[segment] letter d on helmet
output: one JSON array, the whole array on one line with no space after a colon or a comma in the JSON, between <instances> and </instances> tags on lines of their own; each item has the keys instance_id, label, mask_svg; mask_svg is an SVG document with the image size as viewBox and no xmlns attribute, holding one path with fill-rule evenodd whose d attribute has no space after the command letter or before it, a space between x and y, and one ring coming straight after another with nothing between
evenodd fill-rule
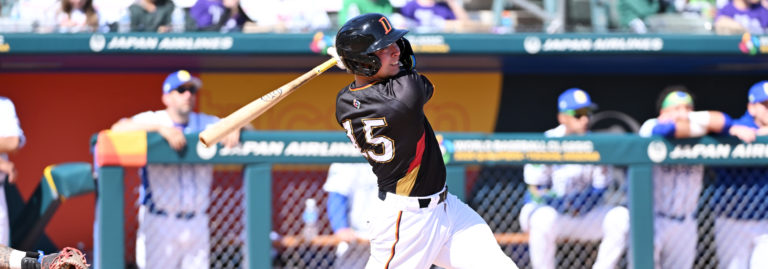
<instances>
[{"instance_id":1,"label":"letter d on helmet","mask_svg":"<svg viewBox=\"0 0 768 269\"><path fill-rule=\"evenodd\" d=\"M371 13L354 17L344 24L337 34L336 39L336 49L344 64L349 70L358 75L370 77L377 73L381 66L380 60L374 53L379 50L383 49L400 40L409 31L405 30L395 29L390 23L386 16L376 13Z\"/></svg>"}]
</instances>

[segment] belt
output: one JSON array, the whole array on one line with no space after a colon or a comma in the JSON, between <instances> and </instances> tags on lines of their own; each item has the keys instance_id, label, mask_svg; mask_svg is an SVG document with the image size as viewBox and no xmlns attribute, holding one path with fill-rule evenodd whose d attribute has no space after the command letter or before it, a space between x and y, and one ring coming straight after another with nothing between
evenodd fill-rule
<instances>
[{"instance_id":1,"label":"belt","mask_svg":"<svg viewBox=\"0 0 768 269\"><path fill-rule=\"evenodd\" d=\"M413 198L418 200L419 206L421 208L425 208L429 207L430 201L431 203L432 198L417 198ZM441 191L438 196L439 196L438 204L444 202L447 196L447 187ZM395 195L397 194L392 193L381 190L379 190L378 198L383 201L385 200L388 193Z\"/></svg>"},{"instance_id":2,"label":"belt","mask_svg":"<svg viewBox=\"0 0 768 269\"><path fill-rule=\"evenodd\" d=\"M671 215L659 212L656 212L655 215L661 217L681 222L687 219L687 216L683 215Z\"/></svg>"},{"instance_id":3,"label":"belt","mask_svg":"<svg viewBox=\"0 0 768 269\"><path fill-rule=\"evenodd\" d=\"M169 216L168 212L166 210L155 208L154 204L150 204L147 208L149 213L156 215L163 216ZM195 212L186 212L182 211L172 215L178 219L188 220L194 218L196 214Z\"/></svg>"}]
</instances>

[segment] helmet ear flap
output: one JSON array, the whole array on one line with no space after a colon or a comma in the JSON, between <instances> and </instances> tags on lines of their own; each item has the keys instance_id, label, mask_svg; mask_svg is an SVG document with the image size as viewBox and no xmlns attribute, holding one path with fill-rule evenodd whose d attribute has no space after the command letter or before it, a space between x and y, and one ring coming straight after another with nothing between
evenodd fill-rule
<instances>
[{"instance_id":1,"label":"helmet ear flap","mask_svg":"<svg viewBox=\"0 0 768 269\"><path fill-rule=\"evenodd\" d=\"M401 37L396 43L400 50L400 56L399 60L404 68L408 70L415 70L416 62L415 56L410 43L405 37Z\"/></svg>"}]
</instances>

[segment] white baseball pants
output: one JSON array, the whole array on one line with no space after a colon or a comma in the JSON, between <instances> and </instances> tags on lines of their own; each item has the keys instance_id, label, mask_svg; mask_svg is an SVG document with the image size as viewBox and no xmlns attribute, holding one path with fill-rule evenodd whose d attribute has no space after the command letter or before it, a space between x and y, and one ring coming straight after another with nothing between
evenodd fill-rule
<instances>
[{"instance_id":1,"label":"white baseball pants","mask_svg":"<svg viewBox=\"0 0 768 269\"><path fill-rule=\"evenodd\" d=\"M438 203L437 195L430 196L431 201L428 207L420 208L415 198L395 195L388 193L386 201L376 200L369 216L369 230L371 241L371 255L365 268L379 269L392 268L427 269L433 264L449 269L454 268L504 268L517 269L516 265L501 249L487 223L472 209L453 195L449 193L444 203Z\"/></svg>"}]
</instances>

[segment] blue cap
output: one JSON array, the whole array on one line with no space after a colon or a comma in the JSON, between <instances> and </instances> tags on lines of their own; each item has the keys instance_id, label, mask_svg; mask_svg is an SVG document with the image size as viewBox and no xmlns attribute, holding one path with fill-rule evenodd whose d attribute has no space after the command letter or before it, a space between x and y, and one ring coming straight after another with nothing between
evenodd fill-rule
<instances>
[{"instance_id":1,"label":"blue cap","mask_svg":"<svg viewBox=\"0 0 768 269\"><path fill-rule=\"evenodd\" d=\"M586 107L596 109L597 105L593 103L589 95L584 91L580 89L576 88L569 88L558 97L558 111L563 112L569 110L573 110L580 109Z\"/></svg>"},{"instance_id":2,"label":"blue cap","mask_svg":"<svg viewBox=\"0 0 768 269\"><path fill-rule=\"evenodd\" d=\"M184 70L179 70L168 75L163 84L163 94L166 94L179 87L180 86L190 82L194 84L198 88L202 88L202 83L200 79L191 75L188 71Z\"/></svg>"},{"instance_id":3,"label":"blue cap","mask_svg":"<svg viewBox=\"0 0 768 269\"><path fill-rule=\"evenodd\" d=\"M752 86L749 91L749 94L748 99L750 103L759 103L768 100L768 81L760 81Z\"/></svg>"}]
</instances>

